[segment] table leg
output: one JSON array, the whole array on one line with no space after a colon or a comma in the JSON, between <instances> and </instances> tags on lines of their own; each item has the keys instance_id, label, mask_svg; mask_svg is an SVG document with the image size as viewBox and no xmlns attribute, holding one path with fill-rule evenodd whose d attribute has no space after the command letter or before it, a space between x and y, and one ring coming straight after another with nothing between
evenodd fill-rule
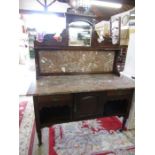
<instances>
[{"instance_id":1,"label":"table leg","mask_svg":"<svg viewBox=\"0 0 155 155\"><path fill-rule=\"evenodd\" d=\"M41 146L42 144L42 136L41 129L37 129L38 142L38 145Z\"/></svg>"},{"instance_id":2,"label":"table leg","mask_svg":"<svg viewBox=\"0 0 155 155\"><path fill-rule=\"evenodd\" d=\"M123 117L122 129L121 127L120 131L121 131L125 130L125 126L127 119L127 117Z\"/></svg>"},{"instance_id":3,"label":"table leg","mask_svg":"<svg viewBox=\"0 0 155 155\"><path fill-rule=\"evenodd\" d=\"M36 129L38 137L38 143L39 141L38 145L41 146L42 142L42 136L40 124L40 120L39 109L38 104L39 104L37 99L38 98L34 96L33 98L34 106L35 120L36 125Z\"/></svg>"}]
</instances>

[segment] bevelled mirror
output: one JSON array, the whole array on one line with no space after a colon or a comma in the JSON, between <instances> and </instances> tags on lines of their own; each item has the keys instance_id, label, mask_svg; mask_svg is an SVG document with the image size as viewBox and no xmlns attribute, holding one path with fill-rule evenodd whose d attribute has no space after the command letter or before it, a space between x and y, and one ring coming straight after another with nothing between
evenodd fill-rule
<instances>
[{"instance_id":1,"label":"bevelled mirror","mask_svg":"<svg viewBox=\"0 0 155 155\"><path fill-rule=\"evenodd\" d=\"M68 27L69 37L69 46L89 46L87 47L91 46L91 41L92 31L92 27L88 22L80 21L76 21L71 23L70 23Z\"/></svg>"}]
</instances>

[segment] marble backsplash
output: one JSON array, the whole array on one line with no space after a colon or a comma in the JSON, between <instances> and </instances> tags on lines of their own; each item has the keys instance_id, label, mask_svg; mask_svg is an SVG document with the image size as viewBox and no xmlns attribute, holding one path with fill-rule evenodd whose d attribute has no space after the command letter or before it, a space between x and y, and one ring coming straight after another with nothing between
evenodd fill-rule
<instances>
[{"instance_id":1,"label":"marble backsplash","mask_svg":"<svg viewBox=\"0 0 155 155\"><path fill-rule=\"evenodd\" d=\"M60 50L62 51L39 51L39 58L40 72L43 73L70 73L72 72L77 73L81 72L90 73L96 73L111 72L113 71L114 55L115 55L114 51L102 52L104 51L74 51L68 50L70 51L64 50Z\"/></svg>"}]
</instances>

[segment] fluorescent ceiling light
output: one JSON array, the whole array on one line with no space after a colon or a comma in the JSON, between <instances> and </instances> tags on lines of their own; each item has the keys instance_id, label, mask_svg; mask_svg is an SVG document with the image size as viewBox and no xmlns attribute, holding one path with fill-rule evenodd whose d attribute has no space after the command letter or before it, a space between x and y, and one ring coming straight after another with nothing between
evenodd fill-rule
<instances>
[{"instance_id":1,"label":"fluorescent ceiling light","mask_svg":"<svg viewBox=\"0 0 155 155\"><path fill-rule=\"evenodd\" d=\"M130 14L130 16L134 17L136 15L134 14Z\"/></svg>"},{"instance_id":2,"label":"fluorescent ceiling light","mask_svg":"<svg viewBox=\"0 0 155 155\"><path fill-rule=\"evenodd\" d=\"M75 8L77 4L76 5L76 1L72 1L72 4Z\"/></svg>"},{"instance_id":3,"label":"fluorescent ceiling light","mask_svg":"<svg viewBox=\"0 0 155 155\"><path fill-rule=\"evenodd\" d=\"M91 5L95 5L104 7L117 8L121 8L122 6L122 4L118 3L106 2L94 0L92 0L90 1Z\"/></svg>"}]
</instances>

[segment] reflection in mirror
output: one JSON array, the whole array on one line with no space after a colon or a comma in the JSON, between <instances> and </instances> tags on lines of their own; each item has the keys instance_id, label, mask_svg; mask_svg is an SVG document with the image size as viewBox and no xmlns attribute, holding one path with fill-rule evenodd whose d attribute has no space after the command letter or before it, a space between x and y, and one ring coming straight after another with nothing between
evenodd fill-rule
<instances>
[{"instance_id":1,"label":"reflection in mirror","mask_svg":"<svg viewBox=\"0 0 155 155\"><path fill-rule=\"evenodd\" d=\"M92 27L89 23L81 21L75 21L77 22L73 22L69 24L69 46L91 46L91 39L92 31Z\"/></svg>"}]
</instances>

